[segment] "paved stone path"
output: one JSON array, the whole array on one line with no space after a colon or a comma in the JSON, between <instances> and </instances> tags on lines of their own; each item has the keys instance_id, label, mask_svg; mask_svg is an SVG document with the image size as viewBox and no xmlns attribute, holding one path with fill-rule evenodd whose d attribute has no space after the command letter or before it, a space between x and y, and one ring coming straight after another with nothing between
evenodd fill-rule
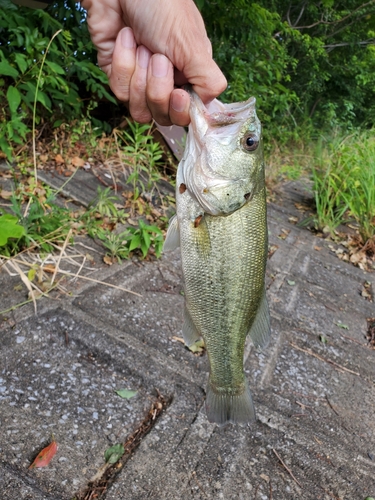
<instances>
[{"instance_id":1,"label":"paved stone path","mask_svg":"<svg viewBox=\"0 0 375 500\"><path fill-rule=\"evenodd\" d=\"M207 357L193 355L174 337L181 337L183 304L181 272L178 251L156 262L130 262L105 268L97 255L97 271L92 277L138 292L142 297L81 280L70 285L71 297L39 301L38 315L29 304L0 318L0 499L5 500L70 500L87 485L104 464L104 451L113 444L124 442L141 423L159 392L170 400L170 404L118 474L106 495L106 500L168 499L319 500L362 500L375 494L375 353L366 342L367 318L375 316L375 305L360 295L364 281L370 281L375 289L374 276L339 260L329 249L325 241L288 221L297 212L293 203L303 198L303 192L292 183L284 187L280 202L269 204L270 244L278 247L268 262L267 282L272 321L272 341L264 352L258 353L249 345L246 352L246 370L254 396L258 419L252 426L219 428L206 421L204 409L205 387L208 369ZM25 293L13 289L20 281L0 271L0 309L24 300ZM39 451L50 442L52 433L60 447L47 468L28 470L28 466ZM138 391L134 399L122 399L113 391L124 388Z\"/></svg>"}]
</instances>

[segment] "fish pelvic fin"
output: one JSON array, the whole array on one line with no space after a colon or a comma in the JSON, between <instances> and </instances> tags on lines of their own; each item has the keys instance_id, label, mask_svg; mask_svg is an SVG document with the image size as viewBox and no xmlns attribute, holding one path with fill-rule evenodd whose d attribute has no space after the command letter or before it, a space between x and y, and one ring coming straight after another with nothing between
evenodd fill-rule
<instances>
[{"instance_id":1,"label":"fish pelvic fin","mask_svg":"<svg viewBox=\"0 0 375 500\"><path fill-rule=\"evenodd\" d=\"M260 350L264 349L269 343L270 339L271 330L270 325L270 317L268 305L266 297L265 288L263 291L262 297L256 316L252 325L249 331L250 337L255 347Z\"/></svg>"},{"instance_id":2,"label":"fish pelvic fin","mask_svg":"<svg viewBox=\"0 0 375 500\"><path fill-rule=\"evenodd\" d=\"M177 215L175 215L170 219L166 237L163 248L163 252L167 251L171 251L174 250L180 246L180 237L179 226L178 222Z\"/></svg>"},{"instance_id":3,"label":"fish pelvic fin","mask_svg":"<svg viewBox=\"0 0 375 500\"><path fill-rule=\"evenodd\" d=\"M229 423L238 424L245 424L253 422L256 420L255 410L247 380L245 378L244 389L242 393L232 393L217 391L211 386L210 381L208 383L206 398L206 412L208 421L222 426Z\"/></svg>"},{"instance_id":4,"label":"fish pelvic fin","mask_svg":"<svg viewBox=\"0 0 375 500\"><path fill-rule=\"evenodd\" d=\"M195 343L195 342L201 338L201 336L198 331L195 325L185 304L184 311L184 322L182 330L183 337L185 344L189 347Z\"/></svg>"}]
</instances>

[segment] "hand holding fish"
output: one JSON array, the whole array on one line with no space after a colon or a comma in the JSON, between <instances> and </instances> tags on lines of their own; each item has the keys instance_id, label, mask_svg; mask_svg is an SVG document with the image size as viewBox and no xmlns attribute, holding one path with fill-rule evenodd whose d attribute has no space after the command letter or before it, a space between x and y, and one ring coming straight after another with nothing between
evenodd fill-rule
<instances>
[{"instance_id":1,"label":"hand holding fish","mask_svg":"<svg viewBox=\"0 0 375 500\"><path fill-rule=\"evenodd\" d=\"M134 119L141 123L146 123L153 118L161 125L177 124L183 126L188 125L190 121L189 113L190 97L184 90L174 87L190 83L195 91L205 104L210 102L226 88L226 79L212 58L211 44L207 36L203 20L193 0L119 0L84 0L80 3L87 11L87 19L91 37L98 50L98 63L108 76L111 87L118 99L129 103L130 112Z\"/></svg>"}]
</instances>

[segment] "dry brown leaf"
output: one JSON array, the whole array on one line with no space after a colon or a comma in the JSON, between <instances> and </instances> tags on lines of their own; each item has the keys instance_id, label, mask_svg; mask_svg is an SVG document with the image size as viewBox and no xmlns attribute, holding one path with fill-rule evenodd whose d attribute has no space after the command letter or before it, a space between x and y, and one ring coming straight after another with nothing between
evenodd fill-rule
<instances>
[{"instance_id":1,"label":"dry brown leaf","mask_svg":"<svg viewBox=\"0 0 375 500\"><path fill-rule=\"evenodd\" d=\"M289 234L291 230L281 229L282 232L278 235L278 239L279 238L283 240L285 240Z\"/></svg>"},{"instance_id":2,"label":"dry brown leaf","mask_svg":"<svg viewBox=\"0 0 375 500\"><path fill-rule=\"evenodd\" d=\"M322 247L316 246L314 246L314 250L318 251L322 250Z\"/></svg>"},{"instance_id":3,"label":"dry brown leaf","mask_svg":"<svg viewBox=\"0 0 375 500\"><path fill-rule=\"evenodd\" d=\"M57 154L54 159L57 164L61 164L66 162L65 161L62 157L61 154Z\"/></svg>"},{"instance_id":4,"label":"dry brown leaf","mask_svg":"<svg viewBox=\"0 0 375 500\"><path fill-rule=\"evenodd\" d=\"M350 257L350 262L352 262L354 264L359 266L361 264L366 264L367 262L366 254L362 251L357 251L359 252L353 253Z\"/></svg>"},{"instance_id":5,"label":"dry brown leaf","mask_svg":"<svg viewBox=\"0 0 375 500\"><path fill-rule=\"evenodd\" d=\"M185 342L183 338L176 336L172 336L172 340L180 342L183 344L185 344Z\"/></svg>"},{"instance_id":6,"label":"dry brown leaf","mask_svg":"<svg viewBox=\"0 0 375 500\"><path fill-rule=\"evenodd\" d=\"M56 441L52 441L49 445L42 450L37 456L34 461L29 467L29 469L31 469L37 467L44 467L48 465L56 453L58 448Z\"/></svg>"},{"instance_id":7,"label":"dry brown leaf","mask_svg":"<svg viewBox=\"0 0 375 500\"><path fill-rule=\"evenodd\" d=\"M48 264L43 266L43 271L50 273L54 273L56 268L54 265L48 265Z\"/></svg>"},{"instance_id":8,"label":"dry brown leaf","mask_svg":"<svg viewBox=\"0 0 375 500\"><path fill-rule=\"evenodd\" d=\"M71 159L71 164L76 167L83 167L85 164L85 160L77 156L76 156Z\"/></svg>"},{"instance_id":9,"label":"dry brown leaf","mask_svg":"<svg viewBox=\"0 0 375 500\"><path fill-rule=\"evenodd\" d=\"M11 198L12 194L12 192L10 191L1 190L0 193L0 197L6 200L9 200Z\"/></svg>"},{"instance_id":10,"label":"dry brown leaf","mask_svg":"<svg viewBox=\"0 0 375 500\"><path fill-rule=\"evenodd\" d=\"M268 258L271 258L275 252L276 252L279 247L276 245L271 245L268 250Z\"/></svg>"},{"instance_id":11,"label":"dry brown leaf","mask_svg":"<svg viewBox=\"0 0 375 500\"><path fill-rule=\"evenodd\" d=\"M114 261L113 257L106 255L103 258L104 263L106 263L107 265L111 265L115 262Z\"/></svg>"},{"instance_id":12,"label":"dry brown leaf","mask_svg":"<svg viewBox=\"0 0 375 500\"><path fill-rule=\"evenodd\" d=\"M309 206L308 208L307 206L297 202L293 204L296 206L295 207L299 210L304 212L305 211L309 210Z\"/></svg>"}]
</instances>

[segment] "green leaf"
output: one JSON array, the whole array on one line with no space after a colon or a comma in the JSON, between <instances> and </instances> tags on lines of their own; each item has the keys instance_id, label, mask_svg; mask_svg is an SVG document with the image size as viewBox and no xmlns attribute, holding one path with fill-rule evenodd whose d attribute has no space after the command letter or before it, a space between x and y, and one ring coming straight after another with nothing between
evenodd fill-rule
<instances>
[{"instance_id":1,"label":"green leaf","mask_svg":"<svg viewBox=\"0 0 375 500\"><path fill-rule=\"evenodd\" d=\"M45 61L45 62L47 66L49 66L53 71L54 72L61 75L65 75L65 70L59 65L58 64L48 60Z\"/></svg>"},{"instance_id":2,"label":"green leaf","mask_svg":"<svg viewBox=\"0 0 375 500\"><path fill-rule=\"evenodd\" d=\"M18 218L10 214L5 214L0 217L0 246L5 246L9 238L18 238L22 237L25 233L24 227L17 224Z\"/></svg>"},{"instance_id":3,"label":"green leaf","mask_svg":"<svg viewBox=\"0 0 375 500\"><path fill-rule=\"evenodd\" d=\"M27 70L28 66L27 60L25 55L18 52L16 53L15 54L15 60L21 72L22 73L23 73Z\"/></svg>"},{"instance_id":4,"label":"green leaf","mask_svg":"<svg viewBox=\"0 0 375 500\"><path fill-rule=\"evenodd\" d=\"M11 85L8 87L7 94L7 98L11 112L12 114L16 113L21 101L21 95L17 88Z\"/></svg>"},{"instance_id":5,"label":"green leaf","mask_svg":"<svg viewBox=\"0 0 375 500\"><path fill-rule=\"evenodd\" d=\"M203 339L201 339L188 346L188 347L190 351L196 354L199 354L203 352L205 348L205 344Z\"/></svg>"},{"instance_id":6,"label":"green leaf","mask_svg":"<svg viewBox=\"0 0 375 500\"><path fill-rule=\"evenodd\" d=\"M139 248L141 243L141 239L139 234L135 234L137 235L134 235L130 242L129 251L131 251L137 248Z\"/></svg>"},{"instance_id":7,"label":"green leaf","mask_svg":"<svg viewBox=\"0 0 375 500\"><path fill-rule=\"evenodd\" d=\"M129 399L133 397L137 394L137 391L135 391L124 389L120 389L122 390L115 390L116 394L118 394L120 397L125 399Z\"/></svg>"},{"instance_id":8,"label":"green leaf","mask_svg":"<svg viewBox=\"0 0 375 500\"><path fill-rule=\"evenodd\" d=\"M0 151L1 151L6 154L8 161L12 162L12 149L9 144L5 137L0 137Z\"/></svg>"},{"instance_id":9,"label":"green leaf","mask_svg":"<svg viewBox=\"0 0 375 500\"><path fill-rule=\"evenodd\" d=\"M321 334L320 336L319 334L319 338L320 342L323 342L321 343L325 344L329 341L328 340L325 336Z\"/></svg>"},{"instance_id":10,"label":"green leaf","mask_svg":"<svg viewBox=\"0 0 375 500\"><path fill-rule=\"evenodd\" d=\"M50 106L51 108L51 102L48 96L43 92L39 90L37 96L37 101L39 101L44 107L50 111L51 111Z\"/></svg>"},{"instance_id":11,"label":"green leaf","mask_svg":"<svg viewBox=\"0 0 375 500\"><path fill-rule=\"evenodd\" d=\"M287 280L287 281L290 286L294 286L295 285L295 281L289 280Z\"/></svg>"},{"instance_id":12,"label":"green leaf","mask_svg":"<svg viewBox=\"0 0 375 500\"><path fill-rule=\"evenodd\" d=\"M28 272L27 276L29 280L29 281L33 281L35 277L36 273L36 269L35 268L31 268Z\"/></svg>"},{"instance_id":13,"label":"green leaf","mask_svg":"<svg viewBox=\"0 0 375 500\"><path fill-rule=\"evenodd\" d=\"M338 323L333 323L337 326L344 329L349 330L349 327L346 325L340 322L336 322Z\"/></svg>"},{"instance_id":14,"label":"green leaf","mask_svg":"<svg viewBox=\"0 0 375 500\"><path fill-rule=\"evenodd\" d=\"M5 60L1 62L0 63L0 74L4 76L9 76L15 79L16 78L18 77L19 73L17 70L6 61Z\"/></svg>"},{"instance_id":15,"label":"green leaf","mask_svg":"<svg viewBox=\"0 0 375 500\"><path fill-rule=\"evenodd\" d=\"M142 255L143 253L143 258L145 258L148 252L149 248L144 241L142 241L140 247L141 247Z\"/></svg>"},{"instance_id":16,"label":"green leaf","mask_svg":"<svg viewBox=\"0 0 375 500\"><path fill-rule=\"evenodd\" d=\"M145 244L148 250L149 246L150 248L151 243L151 239L150 234L146 231L142 231L142 236Z\"/></svg>"},{"instance_id":17,"label":"green leaf","mask_svg":"<svg viewBox=\"0 0 375 500\"><path fill-rule=\"evenodd\" d=\"M104 454L105 460L106 463L113 464L117 462L125 452L124 446L121 444L117 444L107 449Z\"/></svg>"}]
</instances>

